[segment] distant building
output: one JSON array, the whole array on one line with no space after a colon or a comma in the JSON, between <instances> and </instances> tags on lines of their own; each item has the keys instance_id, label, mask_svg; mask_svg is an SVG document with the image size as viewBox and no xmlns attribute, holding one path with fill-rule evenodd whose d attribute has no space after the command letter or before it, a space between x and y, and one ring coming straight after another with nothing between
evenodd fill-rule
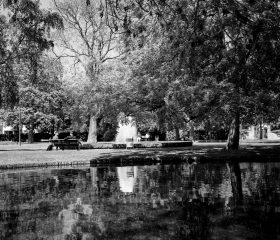
<instances>
[{"instance_id":1,"label":"distant building","mask_svg":"<svg viewBox=\"0 0 280 240\"><path fill-rule=\"evenodd\" d=\"M241 132L241 139L244 140L255 140L259 139L274 140L280 140L280 136L279 136L277 131L272 131L271 129L271 125L267 124L263 124L260 130L260 126L256 126L252 125L250 126L246 129L242 129ZM279 132L280 134L280 131Z\"/></svg>"},{"instance_id":2,"label":"distant building","mask_svg":"<svg viewBox=\"0 0 280 240\"><path fill-rule=\"evenodd\" d=\"M13 133L14 130L13 127L9 126L6 125L5 122L0 122L0 134L6 134Z\"/></svg>"},{"instance_id":3,"label":"distant building","mask_svg":"<svg viewBox=\"0 0 280 240\"><path fill-rule=\"evenodd\" d=\"M18 130L15 129L11 126L6 125L6 123L4 122L0 122L0 134L8 134L8 135L13 133ZM27 133L28 131L25 125L22 125L22 133Z\"/></svg>"}]
</instances>

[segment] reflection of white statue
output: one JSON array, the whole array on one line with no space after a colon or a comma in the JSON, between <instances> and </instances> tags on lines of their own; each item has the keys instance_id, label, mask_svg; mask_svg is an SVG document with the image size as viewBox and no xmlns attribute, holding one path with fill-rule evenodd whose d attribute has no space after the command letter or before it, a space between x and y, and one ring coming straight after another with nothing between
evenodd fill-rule
<instances>
[{"instance_id":1,"label":"reflection of white statue","mask_svg":"<svg viewBox=\"0 0 280 240\"><path fill-rule=\"evenodd\" d=\"M137 139L137 129L135 121L133 118L133 117L130 116L126 118L127 121L123 123L120 120L119 123L118 132L116 138L116 142L121 143L125 143L127 139L131 139L135 142Z\"/></svg>"},{"instance_id":2,"label":"reflection of white statue","mask_svg":"<svg viewBox=\"0 0 280 240\"><path fill-rule=\"evenodd\" d=\"M58 216L59 220L61 220L63 225L62 231L62 235L64 236L71 235L78 221L80 216L87 217L88 219L92 216L93 210L91 206L91 205L86 204L82 204L82 202L81 198L77 198L77 199L76 203L72 204L68 204L67 209L64 209L60 212Z\"/></svg>"},{"instance_id":3,"label":"reflection of white statue","mask_svg":"<svg viewBox=\"0 0 280 240\"><path fill-rule=\"evenodd\" d=\"M118 179L119 177L120 190L125 193L133 193L134 187L135 182L137 177L137 167L135 166L131 166L133 167L117 167Z\"/></svg>"},{"instance_id":4,"label":"reflection of white statue","mask_svg":"<svg viewBox=\"0 0 280 240\"><path fill-rule=\"evenodd\" d=\"M98 188L97 185L98 178L97 173L97 168L91 167L90 170L91 180L93 189L96 190Z\"/></svg>"},{"instance_id":5,"label":"reflection of white statue","mask_svg":"<svg viewBox=\"0 0 280 240\"><path fill-rule=\"evenodd\" d=\"M75 211L74 213L74 204L70 204L69 206L68 204L68 209L64 209L61 211L60 212L58 218L63 221L62 222L63 226L62 231L63 236L67 235L72 233L72 228L76 223L78 220L78 215Z\"/></svg>"}]
</instances>

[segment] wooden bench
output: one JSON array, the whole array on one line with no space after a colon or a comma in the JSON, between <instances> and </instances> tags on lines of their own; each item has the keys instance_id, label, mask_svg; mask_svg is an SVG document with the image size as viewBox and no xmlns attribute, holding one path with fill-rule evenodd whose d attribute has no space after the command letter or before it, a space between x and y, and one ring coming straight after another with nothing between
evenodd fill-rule
<instances>
[{"instance_id":1,"label":"wooden bench","mask_svg":"<svg viewBox=\"0 0 280 240\"><path fill-rule=\"evenodd\" d=\"M77 139L52 139L54 140L50 140L50 141L53 145L58 151L58 148L63 149L61 150L68 149L75 149L80 150L81 144L79 140Z\"/></svg>"}]
</instances>

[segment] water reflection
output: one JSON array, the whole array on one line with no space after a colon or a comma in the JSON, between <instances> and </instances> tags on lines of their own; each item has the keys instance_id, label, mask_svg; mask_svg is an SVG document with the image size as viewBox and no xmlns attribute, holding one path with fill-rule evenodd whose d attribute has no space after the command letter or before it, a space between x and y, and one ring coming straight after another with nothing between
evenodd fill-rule
<instances>
[{"instance_id":1,"label":"water reflection","mask_svg":"<svg viewBox=\"0 0 280 240\"><path fill-rule=\"evenodd\" d=\"M117 167L117 175L119 180L120 190L121 191L124 193L133 193L134 191L134 186L137 176L137 170L138 170L136 166L131 166L127 167Z\"/></svg>"},{"instance_id":2,"label":"water reflection","mask_svg":"<svg viewBox=\"0 0 280 240\"><path fill-rule=\"evenodd\" d=\"M172 239L280 239L280 163L228 163L226 164L203 164L191 165L187 164L143 166L86 168L82 169L49 169L32 171L6 172L0 173L0 239Z\"/></svg>"}]
</instances>

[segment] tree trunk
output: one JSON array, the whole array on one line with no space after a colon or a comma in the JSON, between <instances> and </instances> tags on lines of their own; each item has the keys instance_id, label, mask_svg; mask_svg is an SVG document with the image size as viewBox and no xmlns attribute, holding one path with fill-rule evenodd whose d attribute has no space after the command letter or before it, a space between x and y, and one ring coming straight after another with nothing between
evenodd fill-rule
<instances>
[{"instance_id":1,"label":"tree trunk","mask_svg":"<svg viewBox=\"0 0 280 240\"><path fill-rule=\"evenodd\" d=\"M34 124L33 120L30 124L29 128L28 137L28 143L33 143L34 141Z\"/></svg>"},{"instance_id":2,"label":"tree trunk","mask_svg":"<svg viewBox=\"0 0 280 240\"><path fill-rule=\"evenodd\" d=\"M234 162L236 163L229 163L228 166L227 164L230 175L232 190L233 198L236 205L238 206L242 205L243 201L242 182L241 176L241 172L239 164L239 163Z\"/></svg>"},{"instance_id":3,"label":"tree trunk","mask_svg":"<svg viewBox=\"0 0 280 240\"><path fill-rule=\"evenodd\" d=\"M91 114L90 118L89 129L87 143L97 143L97 117L98 116Z\"/></svg>"},{"instance_id":4,"label":"tree trunk","mask_svg":"<svg viewBox=\"0 0 280 240\"><path fill-rule=\"evenodd\" d=\"M226 145L227 150L238 150L239 146L239 142L240 128L240 116L238 110L235 114L234 118L231 124L229 133L228 137L227 146Z\"/></svg>"},{"instance_id":5,"label":"tree trunk","mask_svg":"<svg viewBox=\"0 0 280 240\"><path fill-rule=\"evenodd\" d=\"M194 128L193 121L191 121L189 122L190 128L190 135L189 136L190 140L194 140Z\"/></svg>"},{"instance_id":6,"label":"tree trunk","mask_svg":"<svg viewBox=\"0 0 280 240\"><path fill-rule=\"evenodd\" d=\"M175 128L175 139L176 141L180 140L180 134L179 129L176 125Z\"/></svg>"},{"instance_id":7,"label":"tree trunk","mask_svg":"<svg viewBox=\"0 0 280 240\"><path fill-rule=\"evenodd\" d=\"M259 129L259 139L263 139L263 133L262 126L262 122L260 122Z\"/></svg>"}]
</instances>

